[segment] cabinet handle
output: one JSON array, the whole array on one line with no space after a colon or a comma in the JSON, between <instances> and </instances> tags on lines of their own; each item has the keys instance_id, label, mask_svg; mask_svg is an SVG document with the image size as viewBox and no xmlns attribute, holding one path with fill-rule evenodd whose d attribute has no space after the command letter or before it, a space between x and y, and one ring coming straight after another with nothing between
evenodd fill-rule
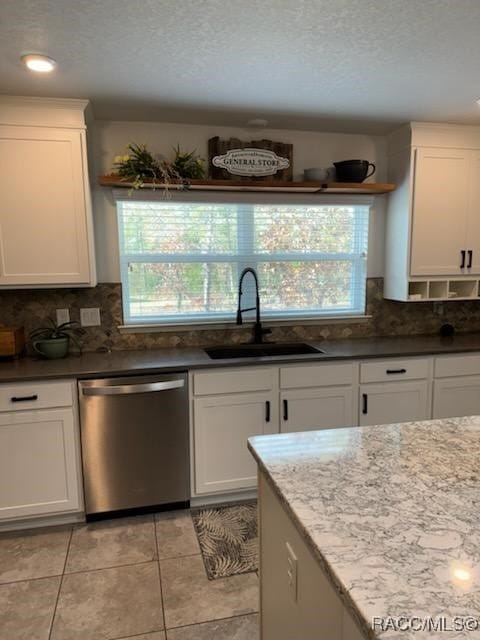
<instances>
[{"instance_id":1,"label":"cabinet handle","mask_svg":"<svg viewBox=\"0 0 480 640\"><path fill-rule=\"evenodd\" d=\"M472 250L468 250L468 262L467 267L468 269L472 268L473 256L473 252Z\"/></svg>"},{"instance_id":2,"label":"cabinet handle","mask_svg":"<svg viewBox=\"0 0 480 640\"><path fill-rule=\"evenodd\" d=\"M34 401L38 399L38 395L29 395L31 396L13 397L10 398L11 402L19 402L30 401Z\"/></svg>"},{"instance_id":3,"label":"cabinet handle","mask_svg":"<svg viewBox=\"0 0 480 640\"><path fill-rule=\"evenodd\" d=\"M408 371L404 368L400 368L402 369L388 369L386 370L386 374L390 375L393 374L404 374Z\"/></svg>"},{"instance_id":4,"label":"cabinet handle","mask_svg":"<svg viewBox=\"0 0 480 640\"><path fill-rule=\"evenodd\" d=\"M362 412L363 414L367 414L368 412L368 395L366 394L362 394Z\"/></svg>"},{"instance_id":5,"label":"cabinet handle","mask_svg":"<svg viewBox=\"0 0 480 640\"><path fill-rule=\"evenodd\" d=\"M283 418L286 422L288 419L288 400L284 399L283 402Z\"/></svg>"},{"instance_id":6,"label":"cabinet handle","mask_svg":"<svg viewBox=\"0 0 480 640\"><path fill-rule=\"evenodd\" d=\"M460 267L461 269L465 268L466 252L465 250L461 250L461 262Z\"/></svg>"},{"instance_id":7,"label":"cabinet handle","mask_svg":"<svg viewBox=\"0 0 480 640\"><path fill-rule=\"evenodd\" d=\"M266 401L266 412L265 419L267 423L270 422L271 413L270 410L270 401Z\"/></svg>"}]
</instances>

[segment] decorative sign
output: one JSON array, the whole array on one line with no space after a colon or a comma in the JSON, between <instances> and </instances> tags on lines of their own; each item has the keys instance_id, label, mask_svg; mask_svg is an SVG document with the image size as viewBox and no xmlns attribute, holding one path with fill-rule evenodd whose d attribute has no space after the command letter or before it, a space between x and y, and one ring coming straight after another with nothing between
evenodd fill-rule
<instances>
[{"instance_id":1,"label":"decorative sign","mask_svg":"<svg viewBox=\"0 0 480 640\"><path fill-rule=\"evenodd\" d=\"M228 150L226 154L213 157L212 162L214 166L226 169L231 175L250 176L270 176L276 174L278 170L285 169L290 166L290 161L286 158L278 156L274 151L250 148Z\"/></svg>"},{"instance_id":2,"label":"decorative sign","mask_svg":"<svg viewBox=\"0 0 480 640\"><path fill-rule=\"evenodd\" d=\"M208 143L209 155L209 167L210 177L217 179L235 180L253 178L257 179L292 180L292 145L266 140L262 140L247 142L234 138L227 140L221 140L218 136L210 139Z\"/></svg>"}]
</instances>

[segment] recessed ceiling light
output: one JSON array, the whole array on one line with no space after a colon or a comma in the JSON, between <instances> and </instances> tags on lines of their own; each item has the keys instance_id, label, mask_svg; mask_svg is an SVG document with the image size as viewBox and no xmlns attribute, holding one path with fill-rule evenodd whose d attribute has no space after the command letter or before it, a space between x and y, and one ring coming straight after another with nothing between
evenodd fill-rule
<instances>
[{"instance_id":1,"label":"recessed ceiling light","mask_svg":"<svg viewBox=\"0 0 480 640\"><path fill-rule=\"evenodd\" d=\"M57 64L55 60L46 56L38 54L28 54L21 57L21 61L25 64L28 69L35 72L44 73L48 73L54 70Z\"/></svg>"}]
</instances>

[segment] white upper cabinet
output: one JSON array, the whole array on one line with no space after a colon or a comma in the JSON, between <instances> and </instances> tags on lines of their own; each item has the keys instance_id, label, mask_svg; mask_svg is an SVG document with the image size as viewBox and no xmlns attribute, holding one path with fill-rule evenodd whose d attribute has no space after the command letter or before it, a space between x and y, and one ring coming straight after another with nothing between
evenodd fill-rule
<instances>
[{"instance_id":1,"label":"white upper cabinet","mask_svg":"<svg viewBox=\"0 0 480 640\"><path fill-rule=\"evenodd\" d=\"M468 247L473 251L471 274L480 275L480 150L471 152L471 179L469 191L470 198L469 209L469 215L467 223L467 229Z\"/></svg>"},{"instance_id":2,"label":"white upper cabinet","mask_svg":"<svg viewBox=\"0 0 480 640\"><path fill-rule=\"evenodd\" d=\"M397 183L397 190L390 195L386 224L385 297L397 300L432 300L479 297L480 253L480 127L412 123L389 136L389 179Z\"/></svg>"},{"instance_id":3,"label":"white upper cabinet","mask_svg":"<svg viewBox=\"0 0 480 640\"><path fill-rule=\"evenodd\" d=\"M454 149L416 149L414 153L415 163L414 179L411 260L411 276L462 274L462 260L466 264L466 253L461 255L461 251L467 251L467 215L469 204L469 173L471 156L469 151Z\"/></svg>"},{"instance_id":4,"label":"white upper cabinet","mask_svg":"<svg viewBox=\"0 0 480 640\"><path fill-rule=\"evenodd\" d=\"M0 98L0 288L74 286L92 286L96 284L90 191L88 179L84 111L87 103L83 101L58 101L26 99Z\"/></svg>"}]
</instances>

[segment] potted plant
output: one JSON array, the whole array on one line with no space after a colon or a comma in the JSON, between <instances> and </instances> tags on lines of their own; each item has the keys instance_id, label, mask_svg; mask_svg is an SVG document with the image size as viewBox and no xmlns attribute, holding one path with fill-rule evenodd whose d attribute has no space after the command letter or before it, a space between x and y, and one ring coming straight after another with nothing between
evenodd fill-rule
<instances>
[{"instance_id":1,"label":"potted plant","mask_svg":"<svg viewBox=\"0 0 480 640\"><path fill-rule=\"evenodd\" d=\"M203 179L205 176L205 170L203 160L196 155L196 150L189 152L182 152L179 145L174 149L175 157L171 165L174 173L182 179Z\"/></svg>"},{"instance_id":2,"label":"potted plant","mask_svg":"<svg viewBox=\"0 0 480 640\"><path fill-rule=\"evenodd\" d=\"M175 157L172 163L160 156L154 156L147 148L145 144L130 143L127 147L128 154L115 156L114 161L114 174L131 183L133 189L138 189L144 186L146 179L153 188L158 185L167 188L171 184L176 184L188 189L189 179L201 179L206 175L203 160L196 155L196 151L190 152L182 152L178 144L174 149Z\"/></svg>"},{"instance_id":3,"label":"potted plant","mask_svg":"<svg viewBox=\"0 0 480 640\"><path fill-rule=\"evenodd\" d=\"M145 179L149 179L154 187L157 184L168 184L172 176L170 167L168 162L154 157L152 153L146 149L146 145L133 143L126 146L128 153L122 156L116 156L114 160L114 168L115 174L132 183L134 189L142 188Z\"/></svg>"},{"instance_id":4,"label":"potted plant","mask_svg":"<svg viewBox=\"0 0 480 640\"><path fill-rule=\"evenodd\" d=\"M34 351L46 358L51 359L63 358L67 355L71 341L81 350L81 346L76 338L85 335L85 330L81 328L78 322L72 321L57 325L53 318L47 318L51 326L45 327L40 327L30 332L29 337Z\"/></svg>"}]
</instances>

